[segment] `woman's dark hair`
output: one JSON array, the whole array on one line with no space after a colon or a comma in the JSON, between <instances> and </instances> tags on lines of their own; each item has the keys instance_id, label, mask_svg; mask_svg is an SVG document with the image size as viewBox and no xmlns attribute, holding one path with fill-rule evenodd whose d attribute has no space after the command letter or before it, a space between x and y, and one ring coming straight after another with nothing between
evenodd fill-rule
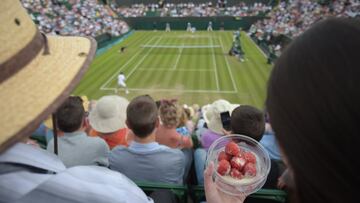
<instances>
[{"instance_id":1,"label":"woman's dark hair","mask_svg":"<svg viewBox=\"0 0 360 203\"><path fill-rule=\"evenodd\" d=\"M266 103L274 130L280 146L285 154L290 167L294 174L296 198L299 202L360 202L360 196L357 188L360 184L360 131L359 123L360 119L360 21L356 20L340 18L333 18L318 23L294 40L277 61L271 75L268 86L268 95Z\"/></svg>"}]
</instances>

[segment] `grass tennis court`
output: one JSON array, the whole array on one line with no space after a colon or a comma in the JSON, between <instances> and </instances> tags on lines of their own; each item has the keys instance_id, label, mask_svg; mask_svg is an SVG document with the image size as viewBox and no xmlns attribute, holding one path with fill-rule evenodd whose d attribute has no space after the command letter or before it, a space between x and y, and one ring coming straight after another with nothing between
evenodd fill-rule
<instances>
[{"instance_id":1,"label":"grass tennis court","mask_svg":"<svg viewBox=\"0 0 360 203\"><path fill-rule=\"evenodd\" d=\"M156 99L169 98L177 98L182 103L192 104L197 103L201 105L210 103L219 98L226 99L233 103L250 104L262 108L265 100L266 82L271 68L266 63L266 58L251 39L243 32L241 42L246 55L246 62L241 62L233 56L227 55L232 43L232 32L225 31L209 32L198 32L191 34L187 32L137 31L128 38L94 59L90 68L83 79L74 92L77 95L86 95L92 99L97 99L103 95L114 94L117 87L117 76L121 70L125 73L130 94L126 95L122 89L118 94L129 99L142 94L149 94ZM127 47L125 52L120 54L119 49L123 46Z\"/></svg>"}]
</instances>

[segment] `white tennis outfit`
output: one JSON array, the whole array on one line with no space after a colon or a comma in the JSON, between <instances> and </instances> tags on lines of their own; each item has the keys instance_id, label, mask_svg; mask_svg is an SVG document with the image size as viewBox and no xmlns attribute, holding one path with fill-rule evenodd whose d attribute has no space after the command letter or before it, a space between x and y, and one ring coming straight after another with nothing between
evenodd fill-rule
<instances>
[{"instance_id":1,"label":"white tennis outfit","mask_svg":"<svg viewBox=\"0 0 360 203\"><path fill-rule=\"evenodd\" d=\"M126 80L125 75L121 74L118 76L118 85L122 87L126 87L125 80Z\"/></svg>"}]
</instances>

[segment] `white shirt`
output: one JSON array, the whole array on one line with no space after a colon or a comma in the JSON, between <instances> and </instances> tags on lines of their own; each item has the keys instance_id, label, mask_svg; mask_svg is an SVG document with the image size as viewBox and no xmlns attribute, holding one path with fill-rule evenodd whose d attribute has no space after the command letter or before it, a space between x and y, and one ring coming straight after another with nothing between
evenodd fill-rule
<instances>
[{"instance_id":1,"label":"white shirt","mask_svg":"<svg viewBox=\"0 0 360 203\"><path fill-rule=\"evenodd\" d=\"M124 83L126 79L124 74L120 74L118 77L118 83Z\"/></svg>"}]
</instances>

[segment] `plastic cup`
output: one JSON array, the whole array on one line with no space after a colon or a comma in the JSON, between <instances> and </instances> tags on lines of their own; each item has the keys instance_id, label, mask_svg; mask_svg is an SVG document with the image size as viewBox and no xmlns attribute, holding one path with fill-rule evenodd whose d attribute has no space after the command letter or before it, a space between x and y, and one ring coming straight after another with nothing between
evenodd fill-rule
<instances>
[{"instance_id":1,"label":"plastic cup","mask_svg":"<svg viewBox=\"0 0 360 203\"><path fill-rule=\"evenodd\" d=\"M212 161L215 165L215 169L213 175L216 185L220 190L228 194L235 196L244 195L248 195L257 191L262 188L266 181L271 167L271 163L270 158L266 150L260 143L253 139L249 137L244 135L233 134L231 135L227 135L220 138L213 142L209 149L207 153L206 166ZM252 152L256 157L256 164L257 172L256 176L252 177L247 177L241 180L235 179L229 176L223 176L218 173L216 169L218 164L218 154L225 149L226 144L232 141L239 145L238 146L246 151Z\"/></svg>"}]
</instances>

